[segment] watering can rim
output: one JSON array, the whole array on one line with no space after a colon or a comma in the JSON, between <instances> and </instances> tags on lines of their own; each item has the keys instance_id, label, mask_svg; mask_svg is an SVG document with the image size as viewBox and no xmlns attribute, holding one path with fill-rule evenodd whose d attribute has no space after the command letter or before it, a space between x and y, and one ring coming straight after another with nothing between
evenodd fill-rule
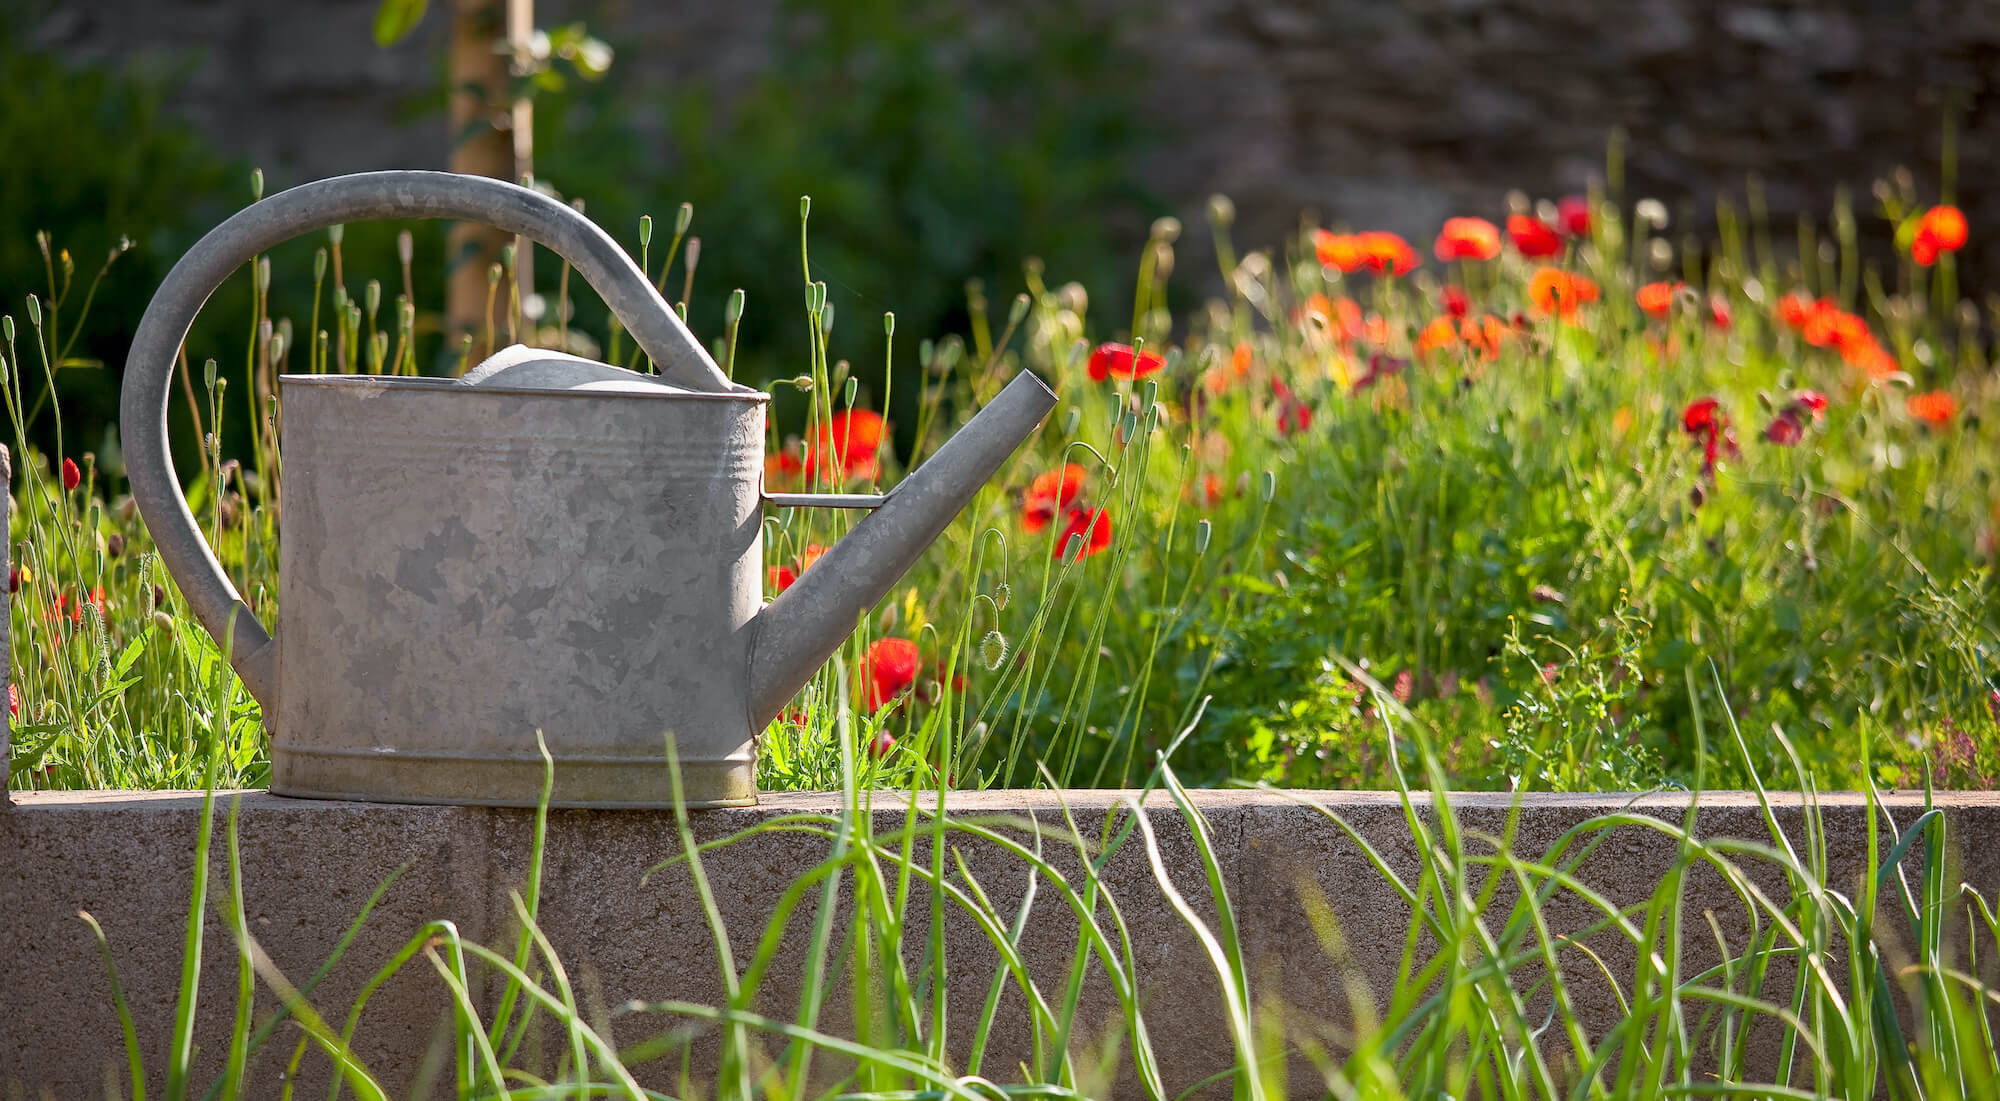
<instances>
[{"instance_id":1,"label":"watering can rim","mask_svg":"<svg viewBox=\"0 0 2000 1101\"><path fill-rule=\"evenodd\" d=\"M552 388L494 385L469 386L455 379L420 376L416 377L357 374L284 374L277 377L281 386L325 386L337 389L352 388L402 388L454 393L599 399L626 398L661 401L736 401L767 405L773 396L759 389L737 392L714 392L679 389L631 390Z\"/></svg>"}]
</instances>

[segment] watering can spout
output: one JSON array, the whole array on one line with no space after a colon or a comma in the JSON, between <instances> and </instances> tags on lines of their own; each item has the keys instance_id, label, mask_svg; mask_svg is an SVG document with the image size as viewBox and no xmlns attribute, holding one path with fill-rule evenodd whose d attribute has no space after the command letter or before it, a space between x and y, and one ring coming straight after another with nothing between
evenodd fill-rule
<instances>
[{"instance_id":1,"label":"watering can spout","mask_svg":"<svg viewBox=\"0 0 2000 1101\"><path fill-rule=\"evenodd\" d=\"M750 672L750 716L754 730L766 727L853 631L858 617L885 595L1052 409L1057 397L1034 374L1024 370L987 405L889 494L881 506L864 519L753 619L754 640Z\"/></svg>"}]
</instances>

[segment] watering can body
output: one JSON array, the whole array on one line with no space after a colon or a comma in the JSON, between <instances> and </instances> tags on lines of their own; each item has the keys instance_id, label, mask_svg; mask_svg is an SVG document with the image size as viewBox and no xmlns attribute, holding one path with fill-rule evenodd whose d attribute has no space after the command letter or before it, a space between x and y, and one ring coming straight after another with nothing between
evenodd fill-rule
<instances>
[{"instance_id":1,"label":"watering can body","mask_svg":"<svg viewBox=\"0 0 2000 1101\"><path fill-rule=\"evenodd\" d=\"M262 704L272 739L272 790L281 794L407 802L533 806L544 794L543 740L554 763L553 806L658 807L674 803L668 744L680 766L681 797L692 807L755 803L755 738L1053 406L1053 394L1025 372L889 495L765 495L762 485L767 394L727 381L623 252L568 207L513 184L438 173L398 172L334 178L267 198L214 230L173 270L141 322L128 366L120 414L133 495L188 603ZM474 217L532 237L572 260L662 370L658 377L516 347L461 380L324 375L282 377L279 628L267 634L222 572L181 498L164 438L172 357L202 301L247 256L306 229L366 217ZM773 603L761 602L763 508L767 503L869 508L874 510Z\"/></svg>"}]
</instances>

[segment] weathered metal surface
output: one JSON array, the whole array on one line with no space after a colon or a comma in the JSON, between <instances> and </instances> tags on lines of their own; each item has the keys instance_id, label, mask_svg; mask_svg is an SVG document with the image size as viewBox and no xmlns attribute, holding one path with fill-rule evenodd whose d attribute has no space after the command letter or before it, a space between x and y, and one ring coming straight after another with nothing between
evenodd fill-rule
<instances>
[{"instance_id":1,"label":"weathered metal surface","mask_svg":"<svg viewBox=\"0 0 2000 1101\"><path fill-rule=\"evenodd\" d=\"M693 806L754 803L754 736L850 633L857 616L887 591L1055 404L1049 389L1025 372L890 495L785 495L783 505L877 508L780 599L760 612L764 394L726 380L622 250L570 208L512 184L439 173L395 172L325 180L263 200L211 232L176 266L143 317L127 369L121 414L133 496L201 623L227 645L248 689L262 702L273 737L273 790L282 794L410 802L533 805L543 782L537 730L556 760L555 806L671 806L664 756L670 738L683 765L685 796ZM337 375L283 377L285 475L280 560L281 644L251 616L201 536L180 494L166 445L165 414L175 350L211 289L247 257L300 232L357 217L474 217L546 243L573 261L662 370L658 379L555 353L510 348L458 381Z\"/></svg>"}]
</instances>

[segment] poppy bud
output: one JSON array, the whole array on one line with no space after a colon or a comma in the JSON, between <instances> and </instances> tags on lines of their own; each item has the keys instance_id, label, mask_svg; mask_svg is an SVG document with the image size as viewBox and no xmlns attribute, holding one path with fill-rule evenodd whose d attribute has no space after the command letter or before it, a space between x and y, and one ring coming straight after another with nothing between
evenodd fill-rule
<instances>
[{"instance_id":1,"label":"poppy bud","mask_svg":"<svg viewBox=\"0 0 2000 1101\"><path fill-rule=\"evenodd\" d=\"M74 491L81 483L81 472L73 459L65 458L62 463L61 472L61 481L65 491Z\"/></svg>"}]
</instances>

